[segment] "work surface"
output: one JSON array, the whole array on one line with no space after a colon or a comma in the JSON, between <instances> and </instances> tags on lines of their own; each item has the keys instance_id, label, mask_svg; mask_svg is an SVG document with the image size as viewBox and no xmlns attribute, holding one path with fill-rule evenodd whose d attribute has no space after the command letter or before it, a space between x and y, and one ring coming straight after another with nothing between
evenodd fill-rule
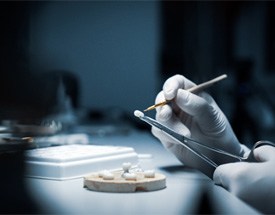
<instances>
[{"instance_id":1,"label":"work surface","mask_svg":"<svg viewBox=\"0 0 275 215\"><path fill-rule=\"evenodd\" d=\"M104 145L110 145L129 146L134 148L138 154L142 155L151 154L140 159L140 166L147 169L155 169L156 171L166 175L166 183L167 187L165 189L151 192L121 193L107 193L91 191L83 188L83 178L63 181L48 180L33 178L25 178L31 195L37 201L42 213L53 214L174 214L197 213L207 213L254 214L258 212L219 186L214 185L213 181L202 174L196 171L186 168L171 154L167 152L159 142L148 132L132 132L122 135L114 135L102 137L92 137L91 142L95 144Z\"/></svg>"}]
</instances>

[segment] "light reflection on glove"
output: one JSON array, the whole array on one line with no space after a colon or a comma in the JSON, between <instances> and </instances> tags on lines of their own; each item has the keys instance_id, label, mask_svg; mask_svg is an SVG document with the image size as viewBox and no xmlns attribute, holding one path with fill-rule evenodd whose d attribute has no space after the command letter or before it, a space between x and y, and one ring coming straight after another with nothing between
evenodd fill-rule
<instances>
[{"instance_id":1,"label":"light reflection on glove","mask_svg":"<svg viewBox=\"0 0 275 215\"><path fill-rule=\"evenodd\" d=\"M165 100L173 100L169 105L165 105L156 109L156 120L157 120L179 133L203 143L241 156L244 152L243 147L239 143L226 117L209 94L202 92L196 95L185 90L194 86L195 84L181 75L175 75L167 80L164 84L163 89L157 96L155 102L158 103ZM188 151L172 139L166 135L160 130L153 127L152 130L153 135L159 139L166 148L170 151L184 164L192 167L192 157Z\"/></svg>"},{"instance_id":2,"label":"light reflection on glove","mask_svg":"<svg viewBox=\"0 0 275 215\"><path fill-rule=\"evenodd\" d=\"M275 213L275 147L269 146L262 146L254 150L254 155L256 159L260 163L253 163L241 162L225 164L218 167L214 173L214 179L215 183L222 186L228 190L235 195L262 212L267 213Z\"/></svg>"}]
</instances>

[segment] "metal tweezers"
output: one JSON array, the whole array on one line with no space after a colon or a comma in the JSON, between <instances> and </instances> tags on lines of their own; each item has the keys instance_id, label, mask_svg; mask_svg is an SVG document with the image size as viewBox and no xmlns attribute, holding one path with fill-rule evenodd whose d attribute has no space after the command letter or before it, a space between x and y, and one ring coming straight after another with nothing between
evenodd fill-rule
<instances>
[{"instance_id":1,"label":"metal tweezers","mask_svg":"<svg viewBox=\"0 0 275 215\"><path fill-rule=\"evenodd\" d=\"M275 144L272 142L263 140L256 142L251 151L247 157L245 157L233 154L214 147L209 146L182 135L178 133L157 121L145 115L138 117L143 121L161 130L176 141L178 143L182 145L189 152L188 159L192 160L190 167L197 169L212 179L213 178L213 174L215 170L219 165L232 162L239 162L243 161L252 162L257 162L252 151L256 148L265 145L270 145L275 147Z\"/></svg>"}]
</instances>

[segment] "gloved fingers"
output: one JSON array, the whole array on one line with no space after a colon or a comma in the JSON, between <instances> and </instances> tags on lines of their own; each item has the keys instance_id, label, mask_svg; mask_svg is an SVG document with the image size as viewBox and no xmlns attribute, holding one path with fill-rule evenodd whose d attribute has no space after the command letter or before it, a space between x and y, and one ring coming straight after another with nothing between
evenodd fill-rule
<instances>
[{"instance_id":1,"label":"gloved fingers","mask_svg":"<svg viewBox=\"0 0 275 215\"><path fill-rule=\"evenodd\" d=\"M167 135L159 129L154 127L153 126L151 131L154 136L158 138L164 147L173 154L174 154L177 159L184 164L187 165L191 163L192 165L193 159L188 158L191 156L189 156L190 154L186 148L181 145L176 143L174 139Z\"/></svg>"},{"instance_id":2,"label":"gloved fingers","mask_svg":"<svg viewBox=\"0 0 275 215\"><path fill-rule=\"evenodd\" d=\"M171 105L165 105L156 109L157 112L156 115L157 120L164 122L170 119L173 114L177 115L183 123L188 123L185 125L190 126L188 122L192 118L195 120L199 127L203 132L214 136L223 131L224 131L223 126L225 126L226 120L221 116L223 116L219 108L211 96L204 92L200 93L200 96L196 95L185 90L179 89L177 96L174 100ZM156 96L156 103L159 103L165 99L164 92L162 91Z\"/></svg>"},{"instance_id":3,"label":"gloved fingers","mask_svg":"<svg viewBox=\"0 0 275 215\"><path fill-rule=\"evenodd\" d=\"M190 131L175 115L171 115L173 116L168 120L162 123L165 125L176 132L185 136L190 137L191 135ZM168 135L159 129L158 128L152 127L152 134L160 140L166 147L170 147L171 143L176 143L176 141ZM159 120L158 117L156 115L156 120L160 121Z\"/></svg>"},{"instance_id":4,"label":"gloved fingers","mask_svg":"<svg viewBox=\"0 0 275 215\"><path fill-rule=\"evenodd\" d=\"M229 187L230 178L231 172L227 170L233 169L232 168L231 164L226 164L218 166L214 172L213 176L213 180L215 184L223 186L226 189L230 188Z\"/></svg>"},{"instance_id":5,"label":"gloved fingers","mask_svg":"<svg viewBox=\"0 0 275 215\"><path fill-rule=\"evenodd\" d=\"M173 113L172 109L170 105L163 105L165 106L157 107L156 110L156 118L158 118L158 120L163 121L161 122L168 120L172 117L172 113ZM163 91L161 91L157 96L155 100L155 102L156 104L161 102L165 101L165 99Z\"/></svg>"},{"instance_id":6,"label":"gloved fingers","mask_svg":"<svg viewBox=\"0 0 275 215\"><path fill-rule=\"evenodd\" d=\"M254 157L255 157L257 161L262 162L270 161L271 160L275 160L275 147L267 145L259 147L255 149L254 150Z\"/></svg>"},{"instance_id":7,"label":"gloved fingers","mask_svg":"<svg viewBox=\"0 0 275 215\"><path fill-rule=\"evenodd\" d=\"M164 94L166 100L172 100L177 94L178 89L187 89L192 87L196 85L193 82L181 75L175 75L168 79L167 79L163 86L163 90Z\"/></svg>"},{"instance_id":8,"label":"gloved fingers","mask_svg":"<svg viewBox=\"0 0 275 215\"><path fill-rule=\"evenodd\" d=\"M176 99L176 103L179 108L184 112L192 116L195 121L197 122L199 126L203 131L205 133L216 135L216 132L221 132L221 128L225 126L225 119L223 118L220 110L210 95L209 97L207 93L202 93L202 97L189 92L185 90L178 90L178 93Z\"/></svg>"},{"instance_id":9,"label":"gloved fingers","mask_svg":"<svg viewBox=\"0 0 275 215\"><path fill-rule=\"evenodd\" d=\"M191 136L191 132L190 131L181 121L175 114L172 114L171 118L170 119L163 122L161 123L171 129L177 133L183 135L187 137L189 137ZM159 121L158 115L156 115L156 120Z\"/></svg>"},{"instance_id":10,"label":"gloved fingers","mask_svg":"<svg viewBox=\"0 0 275 215\"><path fill-rule=\"evenodd\" d=\"M189 165L193 163L193 158L190 159L190 154L186 148L176 142L175 141L175 140L163 132L159 129L154 127L152 127L152 134L159 139L163 146L169 151L176 156L176 158L184 164L189 166Z\"/></svg>"},{"instance_id":11,"label":"gloved fingers","mask_svg":"<svg viewBox=\"0 0 275 215\"><path fill-rule=\"evenodd\" d=\"M206 111L204 110L206 106L209 106L208 102L204 98L182 89L178 89L178 91L177 95L175 99L176 104L180 109L193 116L200 115L200 113ZM171 116L172 112L178 111L179 110L174 110L172 111L172 106L168 105L163 105L165 106L157 107L156 110L158 114L159 112L159 115L162 115L168 118ZM165 101L165 95L164 91L161 91L157 96L155 100L155 104Z\"/></svg>"},{"instance_id":12,"label":"gloved fingers","mask_svg":"<svg viewBox=\"0 0 275 215\"><path fill-rule=\"evenodd\" d=\"M239 185L242 184L253 170L255 166L255 163L241 162L237 162L235 163L229 163L218 166L215 171L213 177L215 184L223 186L225 188L231 192L235 194L238 192Z\"/></svg>"},{"instance_id":13,"label":"gloved fingers","mask_svg":"<svg viewBox=\"0 0 275 215\"><path fill-rule=\"evenodd\" d=\"M236 163L232 163L219 166L214 173L214 179L215 183L221 185L233 194L240 198L249 204L257 208L266 213L274 212L275 210L274 203L272 206L267 204L267 205L262 203L267 202L274 198L275 192L274 185L275 175L273 170L274 164L273 162L258 163L238 162Z\"/></svg>"},{"instance_id":14,"label":"gloved fingers","mask_svg":"<svg viewBox=\"0 0 275 215\"><path fill-rule=\"evenodd\" d=\"M181 109L185 112L189 114L194 117L202 115L205 111L206 112L209 105L205 99L199 96L184 90L179 89L176 98L176 103L179 107Z\"/></svg>"},{"instance_id":15,"label":"gloved fingers","mask_svg":"<svg viewBox=\"0 0 275 215\"><path fill-rule=\"evenodd\" d=\"M185 84L190 87L196 85L184 77L180 75L176 75L166 81L163 88L164 88L156 97L155 103L159 103L170 98L175 98L171 105L165 105L156 109L158 117L160 121L164 121L170 118L173 112L177 115L180 113L182 114L182 111L198 119L198 123L207 124L212 121L215 116L213 116L215 111L219 110L219 109L212 97L206 93L201 92L199 96L180 88L185 86ZM167 94L174 95L171 97L167 96Z\"/></svg>"},{"instance_id":16,"label":"gloved fingers","mask_svg":"<svg viewBox=\"0 0 275 215\"><path fill-rule=\"evenodd\" d=\"M159 129L155 127L152 127L151 130L152 134L158 139L159 139L161 143L162 143L165 148L169 149L174 146L174 144L172 138L171 138Z\"/></svg>"}]
</instances>

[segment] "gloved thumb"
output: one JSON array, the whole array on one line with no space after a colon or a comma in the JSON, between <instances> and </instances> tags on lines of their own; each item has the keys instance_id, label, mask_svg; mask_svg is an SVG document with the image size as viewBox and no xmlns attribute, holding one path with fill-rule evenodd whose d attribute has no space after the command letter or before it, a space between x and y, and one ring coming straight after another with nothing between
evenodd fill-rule
<instances>
[{"instance_id":1,"label":"gloved thumb","mask_svg":"<svg viewBox=\"0 0 275 215\"><path fill-rule=\"evenodd\" d=\"M233 180L238 178L238 183L242 183L243 177L240 176L245 174L245 175L249 174L248 169L254 167L250 165L253 163L243 162L236 162L234 163L229 163L218 166L215 171L213 176L213 180L217 185L221 185L225 188L230 190L228 191L232 191L233 188L234 190L234 183L236 182Z\"/></svg>"},{"instance_id":2,"label":"gloved thumb","mask_svg":"<svg viewBox=\"0 0 275 215\"><path fill-rule=\"evenodd\" d=\"M254 156L256 160L260 162L264 162L272 160L275 160L274 156L275 152L275 147L267 145L266 146L262 146L255 149L254 150Z\"/></svg>"},{"instance_id":3,"label":"gloved thumb","mask_svg":"<svg viewBox=\"0 0 275 215\"><path fill-rule=\"evenodd\" d=\"M208 111L204 109L207 108L208 104L207 104L206 100L190 92L185 90L179 89L176 98L176 102L179 107L184 111L190 115L195 117L199 115L201 115L205 112L207 112Z\"/></svg>"},{"instance_id":4,"label":"gloved thumb","mask_svg":"<svg viewBox=\"0 0 275 215\"><path fill-rule=\"evenodd\" d=\"M184 76L180 75L176 75L168 79L167 80L164 84L163 89L164 96L166 100L170 100L174 99L177 94L177 91L180 89L187 89L192 87L196 85L191 81L185 78Z\"/></svg>"},{"instance_id":5,"label":"gloved thumb","mask_svg":"<svg viewBox=\"0 0 275 215\"><path fill-rule=\"evenodd\" d=\"M216 104L212 97L207 94L202 92L199 96L190 92L183 90L179 89L176 98L176 102L179 108L183 110L185 112L193 117L197 122L201 129L205 132L213 133L218 132L220 132L221 127L219 126L223 126L225 122L224 121L221 116L221 112L219 108Z\"/></svg>"}]
</instances>

